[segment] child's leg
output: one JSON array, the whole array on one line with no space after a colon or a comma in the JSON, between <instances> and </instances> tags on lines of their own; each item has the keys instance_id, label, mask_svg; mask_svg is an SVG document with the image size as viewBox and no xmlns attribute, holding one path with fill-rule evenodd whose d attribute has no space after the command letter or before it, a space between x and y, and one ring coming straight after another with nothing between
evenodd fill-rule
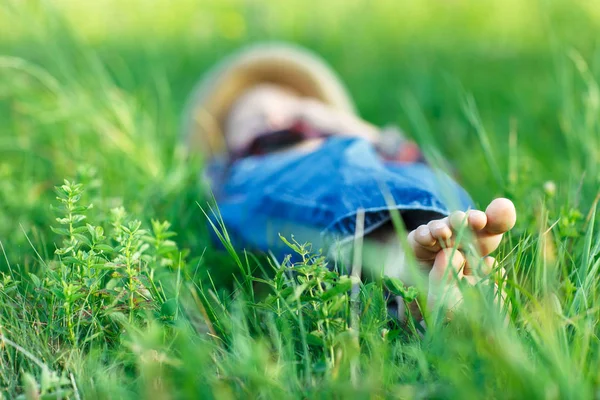
<instances>
[{"instance_id":1,"label":"child's leg","mask_svg":"<svg viewBox=\"0 0 600 400\"><path fill-rule=\"evenodd\" d=\"M427 277L429 290L428 295L428 307L433 307L443 297L449 310L459 303L461 298L451 274L449 280L447 268L454 268L459 278L464 277L473 284L491 272L494 259L488 255L497 249L504 233L514 226L516 219L516 212L513 204L509 200L500 198L492 201L485 211L474 210L467 213L456 212L445 218L432 221L413 230L408 235L408 244L418 264ZM404 252L395 232L390 227L367 237L364 255L365 268L372 269L383 265L383 275L397 278L409 285L415 284L418 277L410 269ZM462 251L469 242L457 243L457 233L464 228L465 222L471 233L472 239L471 243L480 257L485 257L481 271L473 271ZM402 301L397 301L399 318L404 315L404 305ZM455 244L458 250L451 250Z\"/></svg>"}]
</instances>

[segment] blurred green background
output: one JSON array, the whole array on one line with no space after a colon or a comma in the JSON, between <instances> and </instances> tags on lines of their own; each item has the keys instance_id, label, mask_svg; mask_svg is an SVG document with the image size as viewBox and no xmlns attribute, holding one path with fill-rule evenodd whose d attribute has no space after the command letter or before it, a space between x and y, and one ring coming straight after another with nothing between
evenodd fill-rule
<instances>
[{"instance_id":1,"label":"blurred green background","mask_svg":"<svg viewBox=\"0 0 600 400\"><path fill-rule=\"evenodd\" d=\"M36 247L53 250L52 238L44 227L53 219L47 204L53 200L52 187L66 177L96 182L96 203L124 204L136 214L173 220L182 244L198 254L207 245L206 226L196 201L205 204L204 195L196 180L202 164L200 160L185 160L177 149L180 112L191 87L207 68L238 47L267 39L297 42L320 54L341 74L365 119L380 125L396 123L420 143L431 156L443 155L480 205L497 195L511 196L520 208L531 209L542 196L542 184L554 180L565 203L594 198L597 182L599 93L595 80L600 68L597 46L600 20L600 6L594 1L439 0L419 1L321 1L185 0L9 1L0 6L0 139L0 236L12 257L22 260L32 252L24 231Z\"/></svg>"}]
</instances>

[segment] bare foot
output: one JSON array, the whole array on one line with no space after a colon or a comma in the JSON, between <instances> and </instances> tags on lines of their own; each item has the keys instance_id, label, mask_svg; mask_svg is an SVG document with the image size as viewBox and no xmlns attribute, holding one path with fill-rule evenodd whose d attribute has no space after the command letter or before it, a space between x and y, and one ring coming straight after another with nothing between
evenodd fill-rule
<instances>
[{"instance_id":1,"label":"bare foot","mask_svg":"<svg viewBox=\"0 0 600 400\"><path fill-rule=\"evenodd\" d=\"M408 234L408 244L421 267L417 272L413 270L403 247L399 245L395 230L389 229L372 232L366 240L362 253L364 266L368 269L386 276L397 278L408 285L420 287L427 284L429 309L443 299L448 309L454 307L462 298L455 279L463 279L474 285L492 272L495 261L489 254L497 249L504 233L510 230L516 222L516 209L509 199L499 198L492 201L484 212L477 210L453 213L448 217L431 221L426 225L422 225ZM406 310L402 297L394 297L387 307L402 320ZM419 318L418 307L411 306L411 313L415 318ZM465 258L466 250L471 250L469 256ZM423 281L423 271L427 279Z\"/></svg>"},{"instance_id":2,"label":"bare foot","mask_svg":"<svg viewBox=\"0 0 600 400\"><path fill-rule=\"evenodd\" d=\"M459 249L463 249L470 240L481 256L487 256L497 248L502 238L502 235L513 227L516 221L516 211L512 202L504 198L497 198L488 205L485 212L477 210L472 210L465 213L461 211L454 212L448 217L442 219L430 221L427 225L422 225L409 233L408 240L417 260L423 264L432 266L439 252L445 248L452 248L460 236L465 240L457 245Z\"/></svg>"},{"instance_id":3,"label":"bare foot","mask_svg":"<svg viewBox=\"0 0 600 400\"><path fill-rule=\"evenodd\" d=\"M458 280L464 279L470 283L475 284L488 275L493 269L496 260L488 255L497 249L504 233L511 229L516 221L516 209L509 199L499 198L492 201L484 212L477 210L462 212L456 212L445 218L433 221L421 226L409 233L408 241L415 254L417 260L426 268L430 268L428 283L428 306L430 310L442 301L451 314L453 308L463 299L457 284ZM465 256L464 250L471 244L483 258L475 271L475 265L470 265Z\"/></svg>"},{"instance_id":4,"label":"bare foot","mask_svg":"<svg viewBox=\"0 0 600 400\"><path fill-rule=\"evenodd\" d=\"M490 275L496 266L496 262L494 258L488 256L482 259L482 262L478 263L477 269L473 268L469 268L469 264L463 252L457 249L444 249L437 253L437 254L431 270L429 274L428 285L427 305L430 311L434 309L436 305L443 303L449 318L453 313L462 300L462 294L459 288L458 282L462 280L471 285L476 284ZM499 272L504 275L504 269Z\"/></svg>"}]
</instances>

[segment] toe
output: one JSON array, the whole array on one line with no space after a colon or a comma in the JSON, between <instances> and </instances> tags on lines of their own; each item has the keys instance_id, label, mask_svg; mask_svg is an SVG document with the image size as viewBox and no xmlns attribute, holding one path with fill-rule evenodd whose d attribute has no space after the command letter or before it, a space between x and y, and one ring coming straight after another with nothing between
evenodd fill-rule
<instances>
[{"instance_id":1,"label":"toe","mask_svg":"<svg viewBox=\"0 0 600 400\"><path fill-rule=\"evenodd\" d=\"M450 224L454 231L458 231L468 225L469 228L474 231L477 232L481 230L486 226L487 222L487 218L486 214L482 211L478 210L470 210L466 213L461 211L456 211L451 214L449 218Z\"/></svg>"},{"instance_id":2,"label":"toe","mask_svg":"<svg viewBox=\"0 0 600 400\"><path fill-rule=\"evenodd\" d=\"M467 215L465 212L459 211L455 211L448 217L450 224L451 228L456 232L457 232L467 227Z\"/></svg>"},{"instance_id":3,"label":"toe","mask_svg":"<svg viewBox=\"0 0 600 400\"><path fill-rule=\"evenodd\" d=\"M430 263L434 260L436 254L439 249L436 241L433 246L426 246L419 243L426 240L418 234L419 228L417 228L409 233L408 237L408 241L409 245L413 251L415 257L417 261ZM421 228L421 235L423 230Z\"/></svg>"},{"instance_id":4,"label":"toe","mask_svg":"<svg viewBox=\"0 0 600 400\"><path fill-rule=\"evenodd\" d=\"M505 198L497 198L490 203L485 212L487 218L487 222L485 229L488 233L495 234L500 234L508 231L515 225L516 219L516 211L513 203L509 200Z\"/></svg>"},{"instance_id":5,"label":"toe","mask_svg":"<svg viewBox=\"0 0 600 400\"><path fill-rule=\"evenodd\" d=\"M430 221L427 226L433 238L438 239L436 240L446 241L452 237L452 231L450 227L448 222L448 218L443 219Z\"/></svg>"},{"instance_id":6,"label":"toe","mask_svg":"<svg viewBox=\"0 0 600 400\"><path fill-rule=\"evenodd\" d=\"M471 229L476 232L482 230L486 226L487 222L487 217L484 211L477 210L471 210L467 212L468 223Z\"/></svg>"},{"instance_id":7,"label":"toe","mask_svg":"<svg viewBox=\"0 0 600 400\"><path fill-rule=\"evenodd\" d=\"M420 225L415 231L414 237L416 242L422 246L427 247L432 247L432 248L436 245L437 241L435 239L432 235L427 225Z\"/></svg>"}]
</instances>

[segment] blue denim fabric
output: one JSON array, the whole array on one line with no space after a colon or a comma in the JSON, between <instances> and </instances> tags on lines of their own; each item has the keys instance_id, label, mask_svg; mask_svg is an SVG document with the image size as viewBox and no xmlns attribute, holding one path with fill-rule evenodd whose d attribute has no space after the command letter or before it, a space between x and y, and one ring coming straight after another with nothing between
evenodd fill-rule
<instances>
[{"instance_id":1,"label":"blue denim fabric","mask_svg":"<svg viewBox=\"0 0 600 400\"><path fill-rule=\"evenodd\" d=\"M330 242L348 240L354 236L357 210L365 209L365 234L390 221L389 209L398 209L410 229L421 223L448 214L449 209L472 209L472 201L466 192L449 177L422 163L399 163L383 161L369 142L358 138L331 137L315 152L308 153L292 150L261 156L252 156L237 161L227 169L223 182L214 187L221 216L236 247L252 250L270 250L279 256L289 252L280 239L279 234L288 237L292 235L300 242L310 242L317 248Z\"/></svg>"}]
</instances>

